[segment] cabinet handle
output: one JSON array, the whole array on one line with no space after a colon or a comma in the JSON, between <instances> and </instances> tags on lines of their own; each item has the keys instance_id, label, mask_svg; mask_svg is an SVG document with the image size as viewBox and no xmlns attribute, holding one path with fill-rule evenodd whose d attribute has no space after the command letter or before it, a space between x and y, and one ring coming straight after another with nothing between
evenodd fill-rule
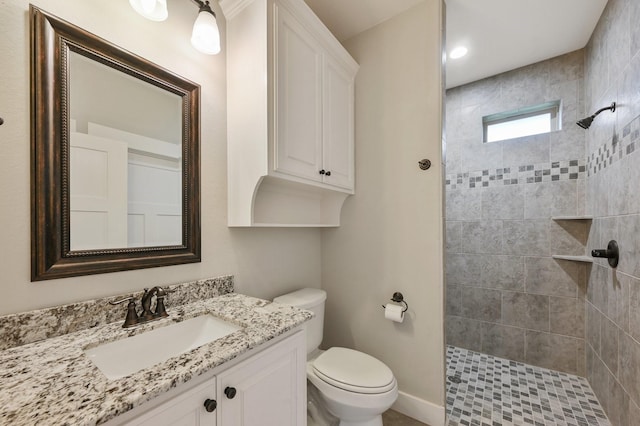
<instances>
[{"instance_id":1,"label":"cabinet handle","mask_svg":"<svg viewBox=\"0 0 640 426\"><path fill-rule=\"evenodd\" d=\"M331 176L331 171L326 171L325 175L327 176Z\"/></svg>"},{"instance_id":2,"label":"cabinet handle","mask_svg":"<svg viewBox=\"0 0 640 426\"><path fill-rule=\"evenodd\" d=\"M229 399L233 399L236 395L236 389L233 387L226 387L224 391L224 393L227 397Z\"/></svg>"},{"instance_id":3,"label":"cabinet handle","mask_svg":"<svg viewBox=\"0 0 640 426\"><path fill-rule=\"evenodd\" d=\"M207 398L204 402L204 406L206 411L210 413L214 411L217 407L217 403L216 400L208 399Z\"/></svg>"},{"instance_id":4,"label":"cabinet handle","mask_svg":"<svg viewBox=\"0 0 640 426\"><path fill-rule=\"evenodd\" d=\"M319 173L320 175L324 175L326 173L324 169L320 170Z\"/></svg>"}]
</instances>

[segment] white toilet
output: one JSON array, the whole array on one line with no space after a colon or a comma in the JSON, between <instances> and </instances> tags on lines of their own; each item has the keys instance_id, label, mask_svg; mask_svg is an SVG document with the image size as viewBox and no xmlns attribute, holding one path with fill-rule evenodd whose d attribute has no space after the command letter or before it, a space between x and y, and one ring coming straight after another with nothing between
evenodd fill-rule
<instances>
[{"instance_id":1,"label":"white toilet","mask_svg":"<svg viewBox=\"0 0 640 426\"><path fill-rule=\"evenodd\" d=\"M305 324L307 336L307 379L315 389L309 389L309 395L319 393L325 409L338 418L341 426L382 426L382 413L391 407L398 395L397 382L391 370L384 363L369 355L351 349L336 347L323 351L318 349L323 337L324 309L326 296L325 290L306 288L275 298L275 302L313 311L316 316ZM319 426L325 423L322 419L313 418Z\"/></svg>"}]
</instances>

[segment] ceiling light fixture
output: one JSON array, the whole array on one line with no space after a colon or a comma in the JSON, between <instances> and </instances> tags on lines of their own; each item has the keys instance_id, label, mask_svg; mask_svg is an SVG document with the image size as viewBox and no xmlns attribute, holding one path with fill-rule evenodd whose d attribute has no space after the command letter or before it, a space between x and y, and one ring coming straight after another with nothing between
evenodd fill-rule
<instances>
[{"instance_id":1,"label":"ceiling light fixture","mask_svg":"<svg viewBox=\"0 0 640 426\"><path fill-rule=\"evenodd\" d=\"M129 0L130 4L137 13L150 20L155 21L163 21L167 19L168 15L166 0Z\"/></svg>"},{"instance_id":2,"label":"ceiling light fixture","mask_svg":"<svg viewBox=\"0 0 640 426\"><path fill-rule=\"evenodd\" d=\"M451 59L458 59L464 56L468 53L468 49L464 46L460 46L455 48L450 52L450 55L449 55Z\"/></svg>"},{"instance_id":3,"label":"ceiling light fixture","mask_svg":"<svg viewBox=\"0 0 640 426\"><path fill-rule=\"evenodd\" d=\"M199 51L206 54L214 55L220 52L220 36L215 14L211 8L208 1L196 0L191 0L199 6L199 12L193 27L191 41L192 45ZM168 15L166 0L129 0L130 4L134 10L142 16L150 20L157 21L163 21L167 19Z\"/></svg>"}]
</instances>

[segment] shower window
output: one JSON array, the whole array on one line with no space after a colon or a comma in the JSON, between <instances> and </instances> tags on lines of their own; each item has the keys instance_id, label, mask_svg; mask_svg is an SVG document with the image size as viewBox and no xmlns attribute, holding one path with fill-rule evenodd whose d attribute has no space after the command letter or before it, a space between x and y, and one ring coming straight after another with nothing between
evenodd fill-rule
<instances>
[{"instance_id":1,"label":"shower window","mask_svg":"<svg viewBox=\"0 0 640 426\"><path fill-rule=\"evenodd\" d=\"M484 142L492 142L551 132L553 131L560 130L560 101L554 101L530 107L523 108L516 110L494 114L483 117L484 138Z\"/></svg>"}]
</instances>

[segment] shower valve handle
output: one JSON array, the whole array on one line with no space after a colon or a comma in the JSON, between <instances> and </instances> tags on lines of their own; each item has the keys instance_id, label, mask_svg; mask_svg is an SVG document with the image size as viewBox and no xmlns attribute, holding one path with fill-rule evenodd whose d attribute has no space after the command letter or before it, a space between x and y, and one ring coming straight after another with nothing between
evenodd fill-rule
<instances>
[{"instance_id":1,"label":"shower valve handle","mask_svg":"<svg viewBox=\"0 0 640 426\"><path fill-rule=\"evenodd\" d=\"M607 249L596 249L592 250L591 255L597 258L607 258L608 262L611 267L617 267L619 260L619 248L617 243L615 240L611 240L608 244Z\"/></svg>"}]
</instances>

